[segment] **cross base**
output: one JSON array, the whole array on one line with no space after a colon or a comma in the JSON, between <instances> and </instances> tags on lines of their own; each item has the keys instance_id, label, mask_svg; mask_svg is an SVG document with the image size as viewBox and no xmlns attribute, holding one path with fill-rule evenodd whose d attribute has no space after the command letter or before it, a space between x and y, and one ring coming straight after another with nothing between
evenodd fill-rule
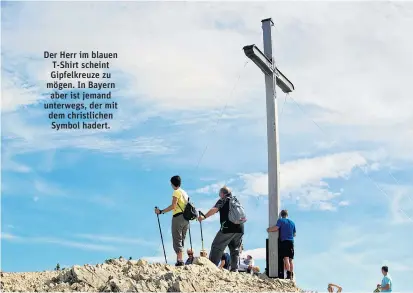
<instances>
[{"instance_id":1,"label":"cross base","mask_svg":"<svg viewBox=\"0 0 413 293\"><path fill-rule=\"evenodd\" d=\"M273 278L284 279L284 265L282 256L279 248L278 255L278 277L271 277ZM269 278L269 241L267 237L266 242L266 264L265 273ZM280 249L280 240L278 240L278 246Z\"/></svg>"}]
</instances>

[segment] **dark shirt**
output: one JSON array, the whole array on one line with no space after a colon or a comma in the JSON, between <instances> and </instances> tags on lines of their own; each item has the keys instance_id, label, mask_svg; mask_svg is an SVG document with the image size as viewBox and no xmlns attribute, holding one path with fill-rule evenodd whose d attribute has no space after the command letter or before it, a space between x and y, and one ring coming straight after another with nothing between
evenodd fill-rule
<instances>
[{"instance_id":1,"label":"dark shirt","mask_svg":"<svg viewBox=\"0 0 413 293\"><path fill-rule=\"evenodd\" d=\"M214 207L219 209L220 215L221 232L225 234L230 233L244 233L244 224L235 224L230 221L229 221L228 217L229 211L229 202L230 196L228 196L223 199L221 197L217 202Z\"/></svg>"},{"instance_id":2,"label":"dark shirt","mask_svg":"<svg viewBox=\"0 0 413 293\"><path fill-rule=\"evenodd\" d=\"M188 258L186 261L185 265L189 265L194 263L193 262L194 258L192 257L193 258Z\"/></svg>"},{"instance_id":3,"label":"dark shirt","mask_svg":"<svg viewBox=\"0 0 413 293\"><path fill-rule=\"evenodd\" d=\"M225 266L224 264L223 268L229 270L230 262L230 255L228 253L224 253L221 258L221 261L225 261Z\"/></svg>"}]
</instances>

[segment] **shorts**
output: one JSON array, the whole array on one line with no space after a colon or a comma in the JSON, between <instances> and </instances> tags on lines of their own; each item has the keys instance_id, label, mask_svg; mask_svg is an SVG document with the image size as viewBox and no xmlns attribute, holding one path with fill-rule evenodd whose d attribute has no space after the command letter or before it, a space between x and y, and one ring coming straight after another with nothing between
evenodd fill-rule
<instances>
[{"instance_id":1,"label":"shorts","mask_svg":"<svg viewBox=\"0 0 413 293\"><path fill-rule=\"evenodd\" d=\"M291 258L289 259L294 259L294 242L289 240L284 240L286 241L281 241L280 246L280 252L283 258L286 257Z\"/></svg>"}]
</instances>

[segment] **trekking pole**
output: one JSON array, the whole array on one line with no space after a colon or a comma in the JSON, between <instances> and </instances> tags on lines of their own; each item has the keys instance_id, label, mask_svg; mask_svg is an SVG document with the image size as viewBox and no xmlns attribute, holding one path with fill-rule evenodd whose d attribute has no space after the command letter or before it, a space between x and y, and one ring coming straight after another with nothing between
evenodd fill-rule
<instances>
[{"instance_id":1,"label":"trekking pole","mask_svg":"<svg viewBox=\"0 0 413 293\"><path fill-rule=\"evenodd\" d=\"M202 229L202 223L200 220L200 224L201 238L202 250L204 250L203 234ZM199 210L199 214L205 218L205 215L200 211Z\"/></svg>"},{"instance_id":2,"label":"trekking pole","mask_svg":"<svg viewBox=\"0 0 413 293\"><path fill-rule=\"evenodd\" d=\"M159 214L157 214L158 225L159 227L161 239L163 248L164 255L166 264L167 264L167 260L166 255L164 244L162 233L161 228L159 217ZM158 209L158 207L155 207L155 209Z\"/></svg>"},{"instance_id":3,"label":"trekking pole","mask_svg":"<svg viewBox=\"0 0 413 293\"><path fill-rule=\"evenodd\" d=\"M189 232L190 246L192 251L193 251L192 248L192 244L191 235L190 222L188 226L189 228Z\"/></svg>"}]
</instances>

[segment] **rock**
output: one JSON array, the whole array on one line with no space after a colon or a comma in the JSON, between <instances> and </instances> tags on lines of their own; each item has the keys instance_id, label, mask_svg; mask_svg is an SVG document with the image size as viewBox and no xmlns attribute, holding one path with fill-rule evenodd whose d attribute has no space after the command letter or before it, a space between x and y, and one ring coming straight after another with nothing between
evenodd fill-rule
<instances>
[{"instance_id":1,"label":"rock","mask_svg":"<svg viewBox=\"0 0 413 293\"><path fill-rule=\"evenodd\" d=\"M139 259L136 264L139 266L144 266L148 265L148 262L147 261L143 259Z\"/></svg>"},{"instance_id":2,"label":"rock","mask_svg":"<svg viewBox=\"0 0 413 293\"><path fill-rule=\"evenodd\" d=\"M192 286L188 281L180 280L178 280L174 282L172 288L173 292L194 292L194 288Z\"/></svg>"},{"instance_id":3,"label":"rock","mask_svg":"<svg viewBox=\"0 0 413 293\"><path fill-rule=\"evenodd\" d=\"M74 266L72 269L63 274L61 280L64 282L75 283L79 282L83 282L94 288L99 290L103 286L105 286L110 276L108 272L99 268L87 266L79 267L81 266Z\"/></svg>"},{"instance_id":4,"label":"rock","mask_svg":"<svg viewBox=\"0 0 413 293\"><path fill-rule=\"evenodd\" d=\"M217 266L212 263L208 258L202 257L195 257L193 263L193 265L205 266L212 270L219 270Z\"/></svg>"},{"instance_id":5,"label":"rock","mask_svg":"<svg viewBox=\"0 0 413 293\"><path fill-rule=\"evenodd\" d=\"M137 290L135 286L131 280L122 280L114 278L114 279L109 280L105 287L104 287L102 291L105 292L137 292Z\"/></svg>"}]
</instances>

